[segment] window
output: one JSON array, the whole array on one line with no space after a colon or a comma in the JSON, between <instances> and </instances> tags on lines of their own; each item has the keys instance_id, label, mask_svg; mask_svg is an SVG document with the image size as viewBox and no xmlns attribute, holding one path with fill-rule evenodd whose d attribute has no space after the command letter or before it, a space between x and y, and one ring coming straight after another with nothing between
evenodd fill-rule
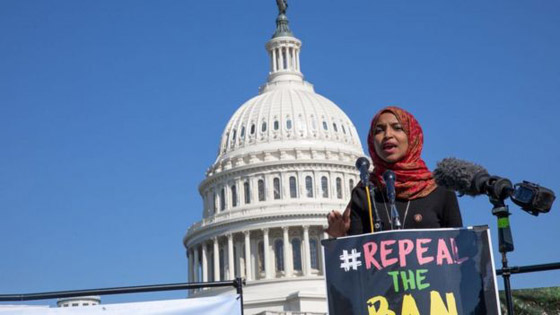
<instances>
[{"instance_id":1,"label":"window","mask_svg":"<svg viewBox=\"0 0 560 315\"><path fill-rule=\"evenodd\" d=\"M248 181L244 183L244 198L245 204L249 204L250 202L250 185Z\"/></svg>"},{"instance_id":2,"label":"window","mask_svg":"<svg viewBox=\"0 0 560 315\"><path fill-rule=\"evenodd\" d=\"M274 199L279 199L281 198L280 185L280 179L278 178L274 178L273 183L274 195Z\"/></svg>"},{"instance_id":3,"label":"window","mask_svg":"<svg viewBox=\"0 0 560 315\"><path fill-rule=\"evenodd\" d=\"M312 198L313 196L313 186L312 177L310 176L306 176L305 180L306 188L306 195L308 198Z\"/></svg>"},{"instance_id":4,"label":"window","mask_svg":"<svg viewBox=\"0 0 560 315\"><path fill-rule=\"evenodd\" d=\"M328 188L328 181L327 177L323 176L322 178L321 176L321 184L322 196L323 198L327 198L329 197Z\"/></svg>"},{"instance_id":5,"label":"window","mask_svg":"<svg viewBox=\"0 0 560 315\"><path fill-rule=\"evenodd\" d=\"M267 130L267 126L266 122L263 122L261 127L261 131L264 132Z\"/></svg>"},{"instance_id":6,"label":"window","mask_svg":"<svg viewBox=\"0 0 560 315\"><path fill-rule=\"evenodd\" d=\"M333 130L336 132L338 132L338 129L336 123L333 123Z\"/></svg>"},{"instance_id":7,"label":"window","mask_svg":"<svg viewBox=\"0 0 560 315\"><path fill-rule=\"evenodd\" d=\"M309 245L310 243L310 264L312 269L319 269L318 263L319 259L318 254L319 256L318 245L318 241L315 239L311 239Z\"/></svg>"},{"instance_id":8,"label":"window","mask_svg":"<svg viewBox=\"0 0 560 315\"><path fill-rule=\"evenodd\" d=\"M261 240L258 244L258 268L259 272L263 272L265 271L264 256L264 244Z\"/></svg>"},{"instance_id":9,"label":"window","mask_svg":"<svg viewBox=\"0 0 560 315\"><path fill-rule=\"evenodd\" d=\"M237 190L235 185L232 185L231 187L231 191L232 197L231 195L232 203L232 207L236 207L237 205Z\"/></svg>"},{"instance_id":10,"label":"window","mask_svg":"<svg viewBox=\"0 0 560 315\"><path fill-rule=\"evenodd\" d=\"M224 250L222 247L219 251L219 270L220 280L225 280L225 270L226 268L225 263Z\"/></svg>"},{"instance_id":11,"label":"window","mask_svg":"<svg viewBox=\"0 0 560 315\"><path fill-rule=\"evenodd\" d=\"M233 132L231 141L233 145L234 144L236 140L236 130L234 129Z\"/></svg>"},{"instance_id":12,"label":"window","mask_svg":"<svg viewBox=\"0 0 560 315\"><path fill-rule=\"evenodd\" d=\"M289 131L292 127L292 123L291 119L288 119L286 122L286 127Z\"/></svg>"},{"instance_id":13,"label":"window","mask_svg":"<svg viewBox=\"0 0 560 315\"><path fill-rule=\"evenodd\" d=\"M324 130L328 130L328 126L326 121L324 121L322 122L323 128Z\"/></svg>"},{"instance_id":14,"label":"window","mask_svg":"<svg viewBox=\"0 0 560 315\"><path fill-rule=\"evenodd\" d=\"M259 181L258 179L258 197L259 201L265 201L265 193L264 180L260 179Z\"/></svg>"},{"instance_id":15,"label":"window","mask_svg":"<svg viewBox=\"0 0 560 315\"><path fill-rule=\"evenodd\" d=\"M283 245L283 241L279 239L278 239L274 241L275 257L275 261L276 271L284 271L284 263L283 256L284 250Z\"/></svg>"},{"instance_id":16,"label":"window","mask_svg":"<svg viewBox=\"0 0 560 315\"><path fill-rule=\"evenodd\" d=\"M224 211L225 209L225 189L223 188L221 189L220 198L220 211Z\"/></svg>"},{"instance_id":17,"label":"window","mask_svg":"<svg viewBox=\"0 0 560 315\"><path fill-rule=\"evenodd\" d=\"M243 126L241 130L240 137L243 138L245 134L245 126Z\"/></svg>"},{"instance_id":18,"label":"window","mask_svg":"<svg viewBox=\"0 0 560 315\"><path fill-rule=\"evenodd\" d=\"M218 197L216 193L213 193L213 207L214 213L217 213L218 211L218 206L217 199Z\"/></svg>"},{"instance_id":19,"label":"window","mask_svg":"<svg viewBox=\"0 0 560 315\"><path fill-rule=\"evenodd\" d=\"M274 130L278 130L279 128L279 122L280 121L276 120L274 122Z\"/></svg>"},{"instance_id":20,"label":"window","mask_svg":"<svg viewBox=\"0 0 560 315\"><path fill-rule=\"evenodd\" d=\"M341 123L342 130L344 134L346 134L346 130L344 125L342 124Z\"/></svg>"},{"instance_id":21,"label":"window","mask_svg":"<svg viewBox=\"0 0 560 315\"><path fill-rule=\"evenodd\" d=\"M295 271L302 271L302 267L301 246L301 240L297 238L293 238L291 244L292 242L293 260L293 266Z\"/></svg>"},{"instance_id":22,"label":"window","mask_svg":"<svg viewBox=\"0 0 560 315\"><path fill-rule=\"evenodd\" d=\"M342 193L342 182L341 178L336 178L336 190L338 200L343 198Z\"/></svg>"},{"instance_id":23,"label":"window","mask_svg":"<svg viewBox=\"0 0 560 315\"><path fill-rule=\"evenodd\" d=\"M291 176L289 179L290 193L290 197L293 198L297 198L297 187L296 180L295 176Z\"/></svg>"},{"instance_id":24,"label":"window","mask_svg":"<svg viewBox=\"0 0 560 315\"><path fill-rule=\"evenodd\" d=\"M355 180L351 179L349 181L349 186L350 194L351 194L354 187L354 181Z\"/></svg>"},{"instance_id":25,"label":"window","mask_svg":"<svg viewBox=\"0 0 560 315\"><path fill-rule=\"evenodd\" d=\"M255 124L253 124L251 126L250 133L252 136L255 132Z\"/></svg>"}]
</instances>

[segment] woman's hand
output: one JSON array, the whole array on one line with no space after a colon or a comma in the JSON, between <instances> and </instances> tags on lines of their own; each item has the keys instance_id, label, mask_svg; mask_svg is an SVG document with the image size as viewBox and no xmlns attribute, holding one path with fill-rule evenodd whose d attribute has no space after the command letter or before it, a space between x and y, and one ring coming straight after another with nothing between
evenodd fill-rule
<instances>
[{"instance_id":1,"label":"woman's hand","mask_svg":"<svg viewBox=\"0 0 560 315\"><path fill-rule=\"evenodd\" d=\"M346 236L348 231L350 227L350 216L351 210L349 205L347 207L342 215L339 211L333 210L327 215L328 227L325 231L327 233L332 237L336 238L339 237Z\"/></svg>"}]
</instances>

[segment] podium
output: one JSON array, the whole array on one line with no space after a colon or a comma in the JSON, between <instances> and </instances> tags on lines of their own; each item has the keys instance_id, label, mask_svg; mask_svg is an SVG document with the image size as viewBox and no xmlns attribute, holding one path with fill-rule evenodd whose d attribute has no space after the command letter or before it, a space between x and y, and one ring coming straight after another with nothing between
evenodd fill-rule
<instances>
[{"instance_id":1,"label":"podium","mask_svg":"<svg viewBox=\"0 0 560 315\"><path fill-rule=\"evenodd\" d=\"M478 227L388 231L324 240L322 242L329 311L329 315L411 315L500 314L497 286L489 231L487 225Z\"/></svg>"}]
</instances>

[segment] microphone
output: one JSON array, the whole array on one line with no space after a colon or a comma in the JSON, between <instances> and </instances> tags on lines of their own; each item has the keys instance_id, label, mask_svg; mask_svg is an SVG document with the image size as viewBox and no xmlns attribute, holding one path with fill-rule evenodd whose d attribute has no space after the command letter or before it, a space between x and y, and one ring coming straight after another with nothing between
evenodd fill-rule
<instances>
[{"instance_id":1,"label":"microphone","mask_svg":"<svg viewBox=\"0 0 560 315\"><path fill-rule=\"evenodd\" d=\"M383 180L384 178L387 194L391 210L391 225L396 229L401 229L401 224L395 202L396 195L395 188L395 184L396 178L395 173L391 170L386 170L383 174Z\"/></svg>"},{"instance_id":2,"label":"microphone","mask_svg":"<svg viewBox=\"0 0 560 315\"><path fill-rule=\"evenodd\" d=\"M482 166L469 162L454 158L446 158L437 163L437 166L433 173L435 181L439 185L456 191L463 195L477 196L483 193L481 190L484 182L489 176L487 170Z\"/></svg>"},{"instance_id":3,"label":"microphone","mask_svg":"<svg viewBox=\"0 0 560 315\"><path fill-rule=\"evenodd\" d=\"M369 186L369 168L370 164L369 160L365 157L362 157L358 158L355 165L358 170L359 170L360 174L360 178L362 182L366 187Z\"/></svg>"},{"instance_id":4,"label":"microphone","mask_svg":"<svg viewBox=\"0 0 560 315\"><path fill-rule=\"evenodd\" d=\"M383 178L385 182L386 186L387 194L388 197L390 202L393 203L395 202L395 195L396 197L395 188L395 182L396 178L395 173L391 170L386 170L383 174Z\"/></svg>"}]
</instances>

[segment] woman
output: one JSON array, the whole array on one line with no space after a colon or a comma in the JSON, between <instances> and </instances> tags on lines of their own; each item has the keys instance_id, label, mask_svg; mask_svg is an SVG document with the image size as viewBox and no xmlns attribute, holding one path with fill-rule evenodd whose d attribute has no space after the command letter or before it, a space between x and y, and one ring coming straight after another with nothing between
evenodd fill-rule
<instances>
[{"instance_id":1,"label":"woman","mask_svg":"<svg viewBox=\"0 0 560 315\"><path fill-rule=\"evenodd\" d=\"M391 106L380 110L373 118L368 137L368 148L375 168L370 175L370 180L375 187L372 208L372 214L378 213L384 230L391 230L390 215L390 207L387 200L382 174L388 169L392 170L396 175L395 189L396 193L396 206L403 229L458 227L462 226L462 221L455 193L437 186L431 173L420 156L423 145L423 135L421 127L411 114L400 108ZM333 237L338 237L372 232L369 209L364 185L360 182L353 190L351 200L343 214L333 210L328 216L329 225L326 232Z\"/></svg>"}]
</instances>

